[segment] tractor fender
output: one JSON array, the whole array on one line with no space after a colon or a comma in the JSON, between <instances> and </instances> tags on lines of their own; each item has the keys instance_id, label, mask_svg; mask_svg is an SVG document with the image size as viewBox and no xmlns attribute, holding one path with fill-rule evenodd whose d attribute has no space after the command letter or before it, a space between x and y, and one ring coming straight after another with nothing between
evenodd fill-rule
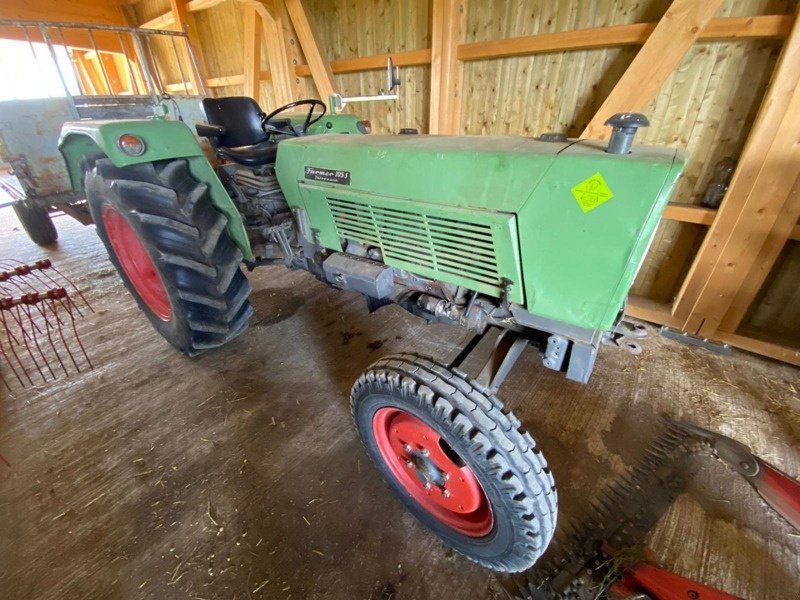
<instances>
[{"instance_id":1,"label":"tractor fender","mask_svg":"<svg viewBox=\"0 0 800 600\"><path fill-rule=\"evenodd\" d=\"M254 257L246 230L240 214L189 127L182 122L159 119L143 119L139 120L93 120L65 122L57 145L65 161L72 187L75 191L83 191L85 170L98 158L109 158L117 168L178 158L186 159L191 175L198 181L207 185L212 204L228 218L227 232L240 250L245 261L253 261ZM132 156L122 151L117 142L123 134L132 134L144 140L145 150L140 156Z\"/></svg>"}]
</instances>

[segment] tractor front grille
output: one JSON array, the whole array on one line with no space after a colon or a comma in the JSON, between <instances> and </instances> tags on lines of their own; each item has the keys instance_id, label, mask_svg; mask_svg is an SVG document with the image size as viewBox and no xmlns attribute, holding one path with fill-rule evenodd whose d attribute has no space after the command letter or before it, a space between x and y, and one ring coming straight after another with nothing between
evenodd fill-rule
<instances>
[{"instance_id":1,"label":"tractor front grille","mask_svg":"<svg viewBox=\"0 0 800 600\"><path fill-rule=\"evenodd\" d=\"M433 272L451 276L496 288L501 287L492 229L490 225L411 211L377 206L370 203L326 197L339 237L380 248L387 264L414 271L414 267L420 268L423 275Z\"/></svg>"}]
</instances>

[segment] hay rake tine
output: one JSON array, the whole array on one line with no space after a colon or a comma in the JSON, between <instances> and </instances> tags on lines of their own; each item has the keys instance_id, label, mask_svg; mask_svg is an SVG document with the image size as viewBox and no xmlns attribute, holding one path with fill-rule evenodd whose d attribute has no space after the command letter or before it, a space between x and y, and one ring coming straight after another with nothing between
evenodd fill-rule
<instances>
[{"instance_id":1,"label":"hay rake tine","mask_svg":"<svg viewBox=\"0 0 800 600\"><path fill-rule=\"evenodd\" d=\"M54 328L50 322L46 315L46 305L36 304L37 308L45 321L46 330L46 334L51 347L65 375L68 375L68 371L59 352L56 344L52 337L51 332ZM56 314L57 321L59 317Z\"/></svg>"},{"instance_id":2,"label":"hay rake tine","mask_svg":"<svg viewBox=\"0 0 800 600\"><path fill-rule=\"evenodd\" d=\"M80 369L70 349L63 331L60 320L57 321L59 333L59 335L66 350L77 372L80 372ZM52 311L57 311L56 300L51 298ZM57 301L63 306L60 300Z\"/></svg>"},{"instance_id":3,"label":"hay rake tine","mask_svg":"<svg viewBox=\"0 0 800 600\"><path fill-rule=\"evenodd\" d=\"M24 326L20 312L20 308L18 304L13 304L5 310L7 311L13 318L20 330L20 337L22 340L22 345L26 350L30 358L43 380L47 381L30 347L29 340L30 336ZM19 359L15 351L15 355ZM31 383L33 386L33 382L31 379Z\"/></svg>"},{"instance_id":4,"label":"hay rake tine","mask_svg":"<svg viewBox=\"0 0 800 600\"><path fill-rule=\"evenodd\" d=\"M32 326L32 338L35 346L42 361L49 372L54 381L56 377L52 369L41 348L36 332ZM24 309L28 317L28 321L31 325L36 326L35 319L31 312L31 304L24 304ZM40 335L42 333L40 329L39 331ZM21 306L18 310L22 310ZM47 321L46 316L44 321ZM47 381L46 377L44 381ZM38 326L36 328L38 331Z\"/></svg>"},{"instance_id":5,"label":"hay rake tine","mask_svg":"<svg viewBox=\"0 0 800 600\"><path fill-rule=\"evenodd\" d=\"M0 319L7 334L8 338L9 348L22 372L23 372L30 385L34 384L27 370L21 360L20 360L15 348L15 344L10 333L10 329L7 324L6 315L7 311L4 309L0 311ZM9 360L9 364L12 365L12 369L16 373L11 361ZM26 385L20 380L22 386Z\"/></svg>"},{"instance_id":6,"label":"hay rake tine","mask_svg":"<svg viewBox=\"0 0 800 600\"><path fill-rule=\"evenodd\" d=\"M0 355L2 355L4 363L8 365L21 386L24 387L24 383L20 377L10 358L6 352L1 338L0 340ZM11 391L11 389L9 385L2 376L0 372L0 379L8 390Z\"/></svg>"},{"instance_id":7,"label":"hay rake tine","mask_svg":"<svg viewBox=\"0 0 800 600\"><path fill-rule=\"evenodd\" d=\"M88 365L90 370L94 368L81 340L77 330L75 317L72 312L72 308L78 309L75 303L68 295L63 298L66 302L66 309L70 319L73 335ZM81 372L77 365L78 372ZM61 301L63 306L64 301Z\"/></svg>"},{"instance_id":8,"label":"hay rake tine","mask_svg":"<svg viewBox=\"0 0 800 600\"><path fill-rule=\"evenodd\" d=\"M22 309L20 305L16 305L12 312L16 321L22 332L22 337L24 346L27 351L30 358L43 381L48 381L31 348L29 341L32 341L35 334L32 326L31 329L31 334L28 333L23 322Z\"/></svg>"}]
</instances>

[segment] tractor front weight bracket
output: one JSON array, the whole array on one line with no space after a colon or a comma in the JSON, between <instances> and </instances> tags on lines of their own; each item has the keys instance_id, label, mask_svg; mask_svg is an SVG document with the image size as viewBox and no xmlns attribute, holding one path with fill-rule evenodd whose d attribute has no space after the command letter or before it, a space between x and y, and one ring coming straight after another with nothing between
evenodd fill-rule
<instances>
[{"instance_id":1,"label":"tractor front weight bracket","mask_svg":"<svg viewBox=\"0 0 800 600\"><path fill-rule=\"evenodd\" d=\"M532 344L539 344L526 334L514 330L489 327L484 332L474 335L459 353L449 364L450 369L465 376L469 376L477 383L484 387L488 392L493 394L497 392L526 348Z\"/></svg>"}]
</instances>

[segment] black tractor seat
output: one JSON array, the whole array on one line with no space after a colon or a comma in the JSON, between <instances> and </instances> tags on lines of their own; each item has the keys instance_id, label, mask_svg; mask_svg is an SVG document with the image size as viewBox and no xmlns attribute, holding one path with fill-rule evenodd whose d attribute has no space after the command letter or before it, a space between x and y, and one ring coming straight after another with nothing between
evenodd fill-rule
<instances>
[{"instance_id":1,"label":"black tractor seat","mask_svg":"<svg viewBox=\"0 0 800 600\"><path fill-rule=\"evenodd\" d=\"M203 106L209 123L196 124L196 129L199 136L208 138L218 157L248 167L256 167L275 162L277 154L277 144L270 140L270 135L266 133L262 127L262 120L264 113L254 99L247 97L226 97L224 98L207 98L203 100Z\"/></svg>"}]
</instances>

